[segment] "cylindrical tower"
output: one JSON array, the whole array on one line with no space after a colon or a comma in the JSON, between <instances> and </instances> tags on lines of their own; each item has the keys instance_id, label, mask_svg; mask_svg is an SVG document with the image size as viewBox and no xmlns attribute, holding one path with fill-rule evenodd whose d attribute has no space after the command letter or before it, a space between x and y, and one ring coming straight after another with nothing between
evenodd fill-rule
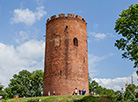
<instances>
[{"instance_id":1,"label":"cylindrical tower","mask_svg":"<svg viewBox=\"0 0 138 102\"><path fill-rule=\"evenodd\" d=\"M77 14L75 18L73 14L68 14L67 18L64 14L59 14L59 18L55 15L48 19L46 25L46 44L45 51L44 80L44 93L43 91L44 96L48 96L48 92L52 93L55 91L56 96L57 95L71 95L73 90L76 88L82 90L84 87L86 90L86 94L90 93L89 92L88 77L88 68L87 39L87 24L85 20L85 19L78 15Z\"/></svg>"}]
</instances>

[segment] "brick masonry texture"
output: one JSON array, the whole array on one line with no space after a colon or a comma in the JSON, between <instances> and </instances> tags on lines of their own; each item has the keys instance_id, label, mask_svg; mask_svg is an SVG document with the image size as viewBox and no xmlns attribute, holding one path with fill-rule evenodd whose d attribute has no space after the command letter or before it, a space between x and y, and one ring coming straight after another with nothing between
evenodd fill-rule
<instances>
[{"instance_id":1,"label":"brick masonry texture","mask_svg":"<svg viewBox=\"0 0 138 102\"><path fill-rule=\"evenodd\" d=\"M46 25L46 44L45 51L44 80L44 90L43 95L47 97L49 90L51 94L54 90L57 96L58 95L71 95L74 88L81 89L81 91L84 87L86 90L86 94L89 94L88 75L88 63L87 44L87 24L85 20L85 19L78 15L77 14L74 18L74 14L70 14L66 17L65 18L65 14L59 14L59 18L55 15L48 19ZM74 41L74 38L78 40ZM75 45L76 42L79 45Z\"/></svg>"}]
</instances>

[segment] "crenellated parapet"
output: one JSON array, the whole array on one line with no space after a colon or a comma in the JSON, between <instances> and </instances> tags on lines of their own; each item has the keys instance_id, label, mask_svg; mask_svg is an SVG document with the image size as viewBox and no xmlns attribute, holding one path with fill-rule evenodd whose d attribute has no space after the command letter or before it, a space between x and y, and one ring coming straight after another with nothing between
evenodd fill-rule
<instances>
[{"instance_id":1,"label":"crenellated parapet","mask_svg":"<svg viewBox=\"0 0 138 102\"><path fill-rule=\"evenodd\" d=\"M86 23L86 20L79 15L74 16L76 15L69 13L68 14L66 17L64 13L61 14L57 15L59 16L55 15L51 16L51 18L48 18L46 23L47 23L53 20L60 18L73 18L81 20Z\"/></svg>"}]
</instances>

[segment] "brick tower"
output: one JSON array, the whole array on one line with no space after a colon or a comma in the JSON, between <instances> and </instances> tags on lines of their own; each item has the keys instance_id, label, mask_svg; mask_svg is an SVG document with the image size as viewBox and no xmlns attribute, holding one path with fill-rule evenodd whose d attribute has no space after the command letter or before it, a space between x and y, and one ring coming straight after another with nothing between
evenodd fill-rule
<instances>
[{"instance_id":1,"label":"brick tower","mask_svg":"<svg viewBox=\"0 0 138 102\"><path fill-rule=\"evenodd\" d=\"M66 18L65 14L59 14L59 18L55 15L48 19L46 25L46 44L45 51L44 80L44 90L43 95L46 96L48 95L48 92L53 93L54 90L56 95L71 95L74 88L81 89L81 91L84 87L86 90L86 94L90 93L89 92L88 77L88 64L87 45L87 24L85 20L85 19L78 15L77 14L75 18L73 14L69 14Z\"/></svg>"}]
</instances>

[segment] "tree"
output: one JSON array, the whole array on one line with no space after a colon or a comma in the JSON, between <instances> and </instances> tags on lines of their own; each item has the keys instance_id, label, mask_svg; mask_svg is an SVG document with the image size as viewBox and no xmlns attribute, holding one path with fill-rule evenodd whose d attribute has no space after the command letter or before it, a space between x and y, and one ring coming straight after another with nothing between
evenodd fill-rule
<instances>
[{"instance_id":1,"label":"tree","mask_svg":"<svg viewBox=\"0 0 138 102\"><path fill-rule=\"evenodd\" d=\"M13 79L10 80L9 88L10 87L14 96L15 95L17 94L21 97L25 96L29 96L30 92L29 94L30 86L30 79L31 73L30 72L26 70L21 70L23 71L20 71L18 75L16 74L13 75Z\"/></svg>"},{"instance_id":2,"label":"tree","mask_svg":"<svg viewBox=\"0 0 138 102\"><path fill-rule=\"evenodd\" d=\"M94 79L89 85L89 88L90 92L93 92L100 95L113 96L115 96L115 92L113 90L104 88L98 84Z\"/></svg>"},{"instance_id":3,"label":"tree","mask_svg":"<svg viewBox=\"0 0 138 102\"><path fill-rule=\"evenodd\" d=\"M3 96L3 88L4 88L1 84L0 86L0 96Z\"/></svg>"},{"instance_id":4,"label":"tree","mask_svg":"<svg viewBox=\"0 0 138 102\"><path fill-rule=\"evenodd\" d=\"M95 88L96 90L99 86L98 83L94 80L90 83L89 81L89 92L95 91Z\"/></svg>"},{"instance_id":5,"label":"tree","mask_svg":"<svg viewBox=\"0 0 138 102\"><path fill-rule=\"evenodd\" d=\"M117 95L116 96L114 100L114 102L138 102L138 92L137 94L134 90L138 88L138 86L134 85L135 84L131 84L127 86L125 92Z\"/></svg>"},{"instance_id":6,"label":"tree","mask_svg":"<svg viewBox=\"0 0 138 102\"><path fill-rule=\"evenodd\" d=\"M10 80L10 82L9 87L4 90L9 94L9 97L14 97L12 96L17 94L21 97L37 96L41 96L42 95L43 85L43 75L44 75L42 71L40 70L39 70L32 72L32 73L26 70L21 70L23 71L20 71L18 75L16 74L13 75L13 79Z\"/></svg>"},{"instance_id":7,"label":"tree","mask_svg":"<svg viewBox=\"0 0 138 102\"><path fill-rule=\"evenodd\" d=\"M102 96L102 95L106 96L105 95L110 97L114 97L115 95L115 94L114 90L110 89L103 88L103 87L98 84L94 79L90 84L89 82L89 88L90 92L93 92Z\"/></svg>"},{"instance_id":8,"label":"tree","mask_svg":"<svg viewBox=\"0 0 138 102\"><path fill-rule=\"evenodd\" d=\"M44 74L42 70L37 70L33 72L31 76L31 89L32 91L31 92L32 96L41 96L42 95L43 87L43 78Z\"/></svg>"},{"instance_id":9,"label":"tree","mask_svg":"<svg viewBox=\"0 0 138 102\"><path fill-rule=\"evenodd\" d=\"M124 97L125 99L123 100L129 101L127 100L134 101L136 100L136 92L133 91L137 88L136 85L132 84L133 85L130 84L126 89L125 94L124 92ZM138 100L136 101L137 102Z\"/></svg>"},{"instance_id":10,"label":"tree","mask_svg":"<svg viewBox=\"0 0 138 102\"><path fill-rule=\"evenodd\" d=\"M3 99L7 98L6 92L5 91L3 85L0 85L0 96L2 96L2 98L5 98Z\"/></svg>"},{"instance_id":11,"label":"tree","mask_svg":"<svg viewBox=\"0 0 138 102\"><path fill-rule=\"evenodd\" d=\"M2 91L3 87L4 86L0 85L0 91Z\"/></svg>"},{"instance_id":12,"label":"tree","mask_svg":"<svg viewBox=\"0 0 138 102\"><path fill-rule=\"evenodd\" d=\"M12 93L12 89L9 87L8 87L4 89L5 93L5 98L12 98L14 94Z\"/></svg>"},{"instance_id":13,"label":"tree","mask_svg":"<svg viewBox=\"0 0 138 102\"><path fill-rule=\"evenodd\" d=\"M134 62L134 67L137 67L138 65L138 4L134 4L136 5L132 5L127 9L122 11L122 12L119 16L121 17L117 19L116 22L115 28L114 28L117 33L121 35L123 36L118 40L117 39L115 45L118 49L123 51L122 58L126 58Z\"/></svg>"}]
</instances>

